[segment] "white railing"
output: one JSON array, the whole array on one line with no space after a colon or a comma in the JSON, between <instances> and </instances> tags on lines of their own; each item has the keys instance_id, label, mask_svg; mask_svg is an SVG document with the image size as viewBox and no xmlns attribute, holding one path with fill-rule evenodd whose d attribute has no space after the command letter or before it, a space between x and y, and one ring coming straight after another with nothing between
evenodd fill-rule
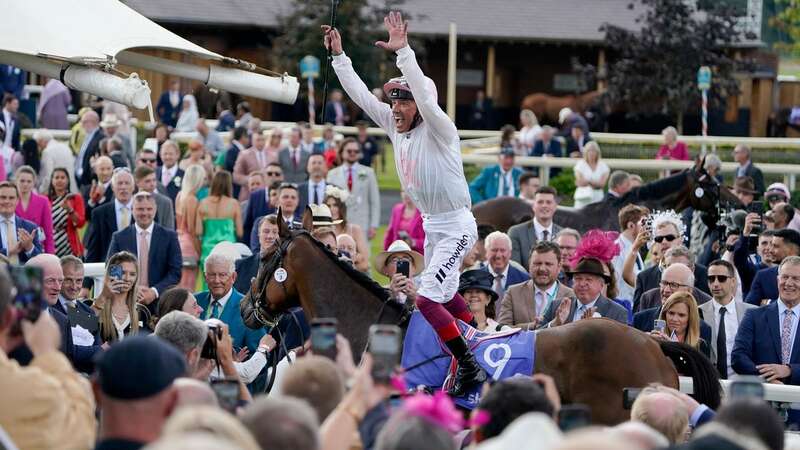
<instances>
[{"instance_id":1,"label":"white railing","mask_svg":"<svg viewBox=\"0 0 800 450\"><path fill-rule=\"evenodd\" d=\"M106 263L84 263L84 276L92 278L94 282L94 287L99 287L103 285L104 278L106 267Z\"/></svg>"},{"instance_id":2,"label":"white railing","mask_svg":"<svg viewBox=\"0 0 800 450\"><path fill-rule=\"evenodd\" d=\"M763 383L764 391L764 400L773 402L786 403L800 403L800 386L781 385L777 384ZM680 383L680 391L689 394L693 394L693 378L681 376L679 381ZM725 396L728 394L732 380L719 380Z\"/></svg>"}]
</instances>

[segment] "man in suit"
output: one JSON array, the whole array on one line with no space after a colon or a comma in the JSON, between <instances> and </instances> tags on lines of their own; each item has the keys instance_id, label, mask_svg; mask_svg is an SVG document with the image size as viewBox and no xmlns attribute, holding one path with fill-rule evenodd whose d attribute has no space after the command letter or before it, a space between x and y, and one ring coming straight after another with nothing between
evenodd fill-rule
<instances>
[{"instance_id":1,"label":"man in suit","mask_svg":"<svg viewBox=\"0 0 800 450\"><path fill-rule=\"evenodd\" d=\"M180 155L180 151L176 143L172 141L167 141L162 144L160 151L160 156L162 161L162 165L156 169L156 179L165 189L173 204L181 186L181 182L185 172L179 168L178 163Z\"/></svg>"},{"instance_id":2,"label":"man in suit","mask_svg":"<svg viewBox=\"0 0 800 450\"><path fill-rule=\"evenodd\" d=\"M572 287L572 281L568 274L572 267L571 260L575 253L580 243L581 237L580 233L576 230L572 228L561 228L556 235L554 241L557 245L561 253L561 270L558 276L558 281L569 287Z\"/></svg>"},{"instance_id":3,"label":"man in suit","mask_svg":"<svg viewBox=\"0 0 800 450\"><path fill-rule=\"evenodd\" d=\"M562 157L563 155L562 145L560 141L553 138L556 130L548 125L543 126L538 138L535 142L529 156L539 156ZM562 170L559 168L550 168L550 175L551 178L557 175ZM538 170L535 171L538 175Z\"/></svg>"},{"instance_id":4,"label":"man in suit","mask_svg":"<svg viewBox=\"0 0 800 450\"><path fill-rule=\"evenodd\" d=\"M726 379L734 373L731 363L731 353L734 347L736 335L740 324L745 316L745 312L756 307L734 299L736 288L735 269L733 265L723 260L715 260L709 264L708 269L709 286L713 296L713 301L698 306L703 319L712 327L711 350L711 361L715 363L722 379Z\"/></svg>"},{"instance_id":5,"label":"man in suit","mask_svg":"<svg viewBox=\"0 0 800 450\"><path fill-rule=\"evenodd\" d=\"M570 134L566 139L566 148L567 154L571 157L581 157L583 153L583 149L586 144L592 140L589 134L588 128L584 128L583 126L573 126L571 129Z\"/></svg>"},{"instance_id":6,"label":"man in suit","mask_svg":"<svg viewBox=\"0 0 800 450\"><path fill-rule=\"evenodd\" d=\"M645 292L658 286L662 269L662 259L668 265L667 257L669 253L675 256L678 261L693 267L695 277L694 286L708 294L707 273L705 266L693 263L693 259L687 248L683 244L683 225L678 223L680 219L676 217L667 217L654 225L653 238L654 244L651 250L656 257L654 265L637 273L633 301L633 311L636 312L642 309L639 305L641 297ZM681 247L674 252L670 250Z\"/></svg>"},{"instance_id":7,"label":"man in suit","mask_svg":"<svg viewBox=\"0 0 800 450\"><path fill-rule=\"evenodd\" d=\"M19 105L19 101L16 96L6 93L3 97L2 114L0 114L0 127L3 131L4 137L4 145L17 151L21 150L20 141L20 127L17 115Z\"/></svg>"},{"instance_id":8,"label":"man in suit","mask_svg":"<svg viewBox=\"0 0 800 450\"><path fill-rule=\"evenodd\" d=\"M244 296L233 287L237 277L234 260L228 256L221 253L213 253L206 258L204 268L204 274L209 290L195 294L198 305L204 310L201 314L202 319L217 318L228 325L234 348L237 352L246 346L252 355L256 352L261 338L266 332L262 329L256 330L250 329L245 326L240 313L240 302Z\"/></svg>"},{"instance_id":9,"label":"man in suit","mask_svg":"<svg viewBox=\"0 0 800 450\"><path fill-rule=\"evenodd\" d=\"M8 257L10 264L23 264L43 251L41 241L37 234L37 225L16 215L16 209L19 199L19 193L16 185L8 181L0 182L0 237L2 241L0 247L0 253Z\"/></svg>"},{"instance_id":10,"label":"man in suit","mask_svg":"<svg viewBox=\"0 0 800 450\"><path fill-rule=\"evenodd\" d=\"M634 287L628 284L625 280L623 274L624 263L631 252L635 252L635 261L633 269L634 275L638 275L639 272L644 269L644 263L634 243L642 230L642 218L648 214L648 209L635 205L627 205L620 210L618 214L618 221L621 232L616 242L620 250L619 254L612 258L618 292L617 298L633 302L634 292ZM620 171L615 171L609 182L609 191L611 191L611 184L615 175ZM628 176L623 172L625 176L625 181L629 183Z\"/></svg>"},{"instance_id":11,"label":"man in suit","mask_svg":"<svg viewBox=\"0 0 800 450\"><path fill-rule=\"evenodd\" d=\"M532 208L534 219L512 226L507 232L512 242L512 259L524 267L528 267L531 249L538 240L548 241L553 240L556 234L561 230L561 226L553 223L553 217L557 208L557 192L552 186L542 186L537 190Z\"/></svg>"},{"instance_id":12,"label":"man in suit","mask_svg":"<svg viewBox=\"0 0 800 450\"><path fill-rule=\"evenodd\" d=\"M487 265L480 269L489 272L492 276L494 280L493 285L493 290L498 294L498 298L502 299L505 295L506 289L514 285L530 280L530 276L525 272L514 267L510 264L511 248L511 240L505 233L498 231L494 231L487 236L485 240L485 245L487 257ZM495 303L496 311L495 316L499 316L500 306L499 302Z\"/></svg>"},{"instance_id":13,"label":"man in suit","mask_svg":"<svg viewBox=\"0 0 800 450\"><path fill-rule=\"evenodd\" d=\"M800 335L797 331L800 314L800 256L788 256L780 265L778 271L778 300L767 305L747 312L739 325L731 358L733 369L737 374L756 375L763 377L765 381L771 383L795 385L800 384Z\"/></svg>"},{"instance_id":14,"label":"man in suit","mask_svg":"<svg viewBox=\"0 0 800 450\"><path fill-rule=\"evenodd\" d=\"M525 282L508 287L501 302L497 321L501 324L533 331L537 327L551 303L560 303L562 299L575 297L573 290L557 281L560 268L561 255L558 246L554 242L542 241L536 244L532 250L530 257L529 275L531 279Z\"/></svg>"},{"instance_id":15,"label":"man in suit","mask_svg":"<svg viewBox=\"0 0 800 450\"><path fill-rule=\"evenodd\" d=\"M0 64L0 94L5 95L12 95L16 98L21 98L24 92L24 88L27 82L27 75L26 71L12 65Z\"/></svg>"},{"instance_id":16,"label":"man in suit","mask_svg":"<svg viewBox=\"0 0 800 450\"><path fill-rule=\"evenodd\" d=\"M605 273L602 262L593 258L582 258L571 273L573 277L575 298L564 298L559 302L552 302L545 313L540 327L551 327L558 326L579 320L599 316L611 319L627 325L628 321L628 314L626 309L602 295L603 288L612 280Z\"/></svg>"},{"instance_id":17,"label":"man in suit","mask_svg":"<svg viewBox=\"0 0 800 450\"><path fill-rule=\"evenodd\" d=\"M683 263L676 263L667 267L660 279L658 290L658 303L654 303L647 308L643 308L634 314L633 325L636 328L646 332L652 331L654 323L653 322L658 316L661 310L661 299L665 300L675 293L680 292L688 293L692 292L694 281L694 275L690 267Z\"/></svg>"},{"instance_id":18,"label":"man in suit","mask_svg":"<svg viewBox=\"0 0 800 450\"><path fill-rule=\"evenodd\" d=\"M760 305L767 301L777 298L778 294L778 265L787 257L800 255L800 233L790 229L784 229L775 231L772 237L769 248L770 258L774 266L760 270L756 274L749 292L746 297L745 302L754 305Z\"/></svg>"},{"instance_id":19,"label":"man in suit","mask_svg":"<svg viewBox=\"0 0 800 450\"><path fill-rule=\"evenodd\" d=\"M304 210L299 210L298 206L299 198L298 188L292 184L282 184L278 189L278 206L282 216L278 218L282 220L292 228L296 227L295 223L300 221ZM260 249L260 245L258 235L259 224L264 217L260 217L254 220L252 230L249 236L249 243L252 251L257 253Z\"/></svg>"},{"instance_id":20,"label":"man in suit","mask_svg":"<svg viewBox=\"0 0 800 450\"><path fill-rule=\"evenodd\" d=\"M120 251L128 251L137 256L139 267L139 291L137 295L137 301L147 306L154 315L157 311L157 300L160 294L180 282L182 265L182 256L176 233L154 222L156 214L156 203L152 194L142 190L133 196L133 216L135 220L134 225L122 229L113 234L108 252L108 258Z\"/></svg>"},{"instance_id":21,"label":"man in suit","mask_svg":"<svg viewBox=\"0 0 800 450\"><path fill-rule=\"evenodd\" d=\"M238 199L242 201L248 200L251 194L248 187L248 178L251 173L258 171L262 171L267 168L270 163L276 162L274 155L270 155L267 151L266 146L266 137L261 133L256 132L252 134L251 138L252 142L252 147L239 152L238 156L235 162L232 175L234 184L240 185L240 189Z\"/></svg>"},{"instance_id":22,"label":"man in suit","mask_svg":"<svg viewBox=\"0 0 800 450\"><path fill-rule=\"evenodd\" d=\"M752 178L758 198L765 192L765 186L763 174L753 163L751 159L751 151L748 146L739 143L734 149L732 154L734 159L739 165L736 170L736 178L743 177L748 177Z\"/></svg>"},{"instance_id":23,"label":"man in suit","mask_svg":"<svg viewBox=\"0 0 800 450\"><path fill-rule=\"evenodd\" d=\"M519 179L523 169L514 166L515 156L513 148L507 147L502 149L498 157L499 164L485 167L477 177L470 183L469 187L471 199L473 204L498 197L505 196L515 197L519 192Z\"/></svg>"},{"instance_id":24,"label":"man in suit","mask_svg":"<svg viewBox=\"0 0 800 450\"><path fill-rule=\"evenodd\" d=\"M233 174L236 161L240 153L247 149L250 142L250 138L247 129L244 127L236 127L233 132L230 146L222 158L222 168ZM233 187L233 198L239 198L241 187L239 184L234 182Z\"/></svg>"},{"instance_id":25,"label":"man in suit","mask_svg":"<svg viewBox=\"0 0 800 450\"><path fill-rule=\"evenodd\" d=\"M170 83L170 88L160 95L159 100L156 106L156 112L161 122L167 125L171 128L175 127L177 122L178 116L182 106L183 96L180 91L180 81L174 78Z\"/></svg>"},{"instance_id":26,"label":"man in suit","mask_svg":"<svg viewBox=\"0 0 800 450\"><path fill-rule=\"evenodd\" d=\"M85 133L85 137L77 154L75 162L75 175L77 183L80 188L91 185L92 179L92 158L99 155L99 143L105 136L99 126L100 120L96 112L89 110L81 118L80 124Z\"/></svg>"},{"instance_id":27,"label":"man in suit","mask_svg":"<svg viewBox=\"0 0 800 450\"><path fill-rule=\"evenodd\" d=\"M298 210L304 211L306 206L310 204L323 204L325 199L325 193L327 185L326 179L328 171L324 156L317 154L313 154L308 157L307 168L309 176L308 180L298 186L299 196L299 203Z\"/></svg>"},{"instance_id":28,"label":"man in suit","mask_svg":"<svg viewBox=\"0 0 800 450\"><path fill-rule=\"evenodd\" d=\"M324 118L323 122L328 122L340 126L346 125L350 119L347 109L343 101L343 95L342 91L338 89L333 89L331 93L330 99L325 109Z\"/></svg>"},{"instance_id":29,"label":"man in suit","mask_svg":"<svg viewBox=\"0 0 800 450\"><path fill-rule=\"evenodd\" d=\"M258 230L259 250L253 252L251 256L237 260L235 263L235 271L237 274L237 278L234 284L234 289L239 292L246 293L250 291L251 287L251 280L256 277L261 263L261 259L265 251L269 249L278 237L277 215L271 214L260 219Z\"/></svg>"},{"instance_id":30,"label":"man in suit","mask_svg":"<svg viewBox=\"0 0 800 450\"><path fill-rule=\"evenodd\" d=\"M72 361L77 370L84 373L93 373L95 355L104 349L101 339L99 321L94 310L82 302L80 296L84 274L84 265L80 259L71 255L60 258L59 262L63 273L63 281L57 302L53 306L66 316L69 320L69 324L74 345L74 357Z\"/></svg>"},{"instance_id":31,"label":"man in suit","mask_svg":"<svg viewBox=\"0 0 800 450\"><path fill-rule=\"evenodd\" d=\"M350 195L347 201L347 222L359 225L367 234L367 239L372 239L375 235L380 219L380 195L374 170L360 164L360 146L354 138L346 138L341 144L339 157L343 160L343 164L328 173L327 182L341 187L349 191Z\"/></svg>"},{"instance_id":32,"label":"man in suit","mask_svg":"<svg viewBox=\"0 0 800 450\"><path fill-rule=\"evenodd\" d=\"M293 127L290 133L288 146L280 151L278 155L278 161L283 170L285 181L293 183L302 183L308 180L307 166L309 157L311 153L304 151L301 145L302 131L297 127Z\"/></svg>"},{"instance_id":33,"label":"man in suit","mask_svg":"<svg viewBox=\"0 0 800 450\"><path fill-rule=\"evenodd\" d=\"M91 184L81 188L81 193L84 200L86 216L91 218L91 213L95 208L113 200L114 196L111 186L111 181L114 169L112 160L107 156L98 156L92 167L96 180L93 180Z\"/></svg>"},{"instance_id":34,"label":"man in suit","mask_svg":"<svg viewBox=\"0 0 800 450\"><path fill-rule=\"evenodd\" d=\"M113 233L117 231L128 227L132 222L132 211L133 203L132 198L134 186L133 176L127 171L121 170L113 175L111 184L114 195L114 200L94 209L89 222L89 227L84 236L84 243L86 250L86 262L102 262L106 260ZM84 288L91 286L91 279L84 279Z\"/></svg>"},{"instance_id":35,"label":"man in suit","mask_svg":"<svg viewBox=\"0 0 800 450\"><path fill-rule=\"evenodd\" d=\"M70 181L69 191L74 193L78 191L74 176L75 157L68 145L54 139L52 133L48 130L44 129L40 129L34 132L33 138L36 142L41 155L41 168L38 176L39 180L39 192L47 196L51 176L54 168L66 168Z\"/></svg>"},{"instance_id":36,"label":"man in suit","mask_svg":"<svg viewBox=\"0 0 800 450\"><path fill-rule=\"evenodd\" d=\"M758 213L747 213L741 235L734 245L733 252L733 262L738 273L741 284L742 292L749 293L751 289L756 273L761 270L772 266L772 262L769 247L775 230L763 230L759 235L753 235L753 225L758 223L760 216ZM757 240L756 249L755 253L751 254L751 240Z\"/></svg>"},{"instance_id":37,"label":"man in suit","mask_svg":"<svg viewBox=\"0 0 800 450\"><path fill-rule=\"evenodd\" d=\"M134 176L137 188L139 192L147 192L151 194L156 204L156 222L163 227L171 230L175 230L175 216L173 203L170 198L155 191L157 184L155 172L151 167L142 166L135 169Z\"/></svg>"},{"instance_id":38,"label":"man in suit","mask_svg":"<svg viewBox=\"0 0 800 450\"><path fill-rule=\"evenodd\" d=\"M693 275L692 282L688 291L692 293L695 298L698 305L710 301L711 299L710 295L700 288L701 283L707 283L707 268L701 265L695 264L691 258L688 249L682 245L668 250L664 259L664 265L667 269L676 263L684 265L693 271ZM650 289L643 293L639 298L633 312L652 308L661 305L669 295L664 296L661 290L663 286L660 282L663 278L662 274L659 270L658 274L659 278L655 288ZM697 279L702 276L702 280Z\"/></svg>"}]
</instances>

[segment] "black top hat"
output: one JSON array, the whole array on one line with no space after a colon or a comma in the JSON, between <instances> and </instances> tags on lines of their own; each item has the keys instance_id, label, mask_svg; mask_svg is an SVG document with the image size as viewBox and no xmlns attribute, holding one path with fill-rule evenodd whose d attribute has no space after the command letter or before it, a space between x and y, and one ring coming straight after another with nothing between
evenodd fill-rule
<instances>
[{"instance_id":1,"label":"black top hat","mask_svg":"<svg viewBox=\"0 0 800 450\"><path fill-rule=\"evenodd\" d=\"M475 269L463 272L460 277L458 292L462 294L469 289L477 289L485 291L490 296L492 301L496 301L498 298L498 294L493 289L494 277L486 270Z\"/></svg>"},{"instance_id":2,"label":"black top hat","mask_svg":"<svg viewBox=\"0 0 800 450\"><path fill-rule=\"evenodd\" d=\"M600 260L593 258L582 258L575 267L575 268L568 272L572 277L576 274L592 274L603 278L606 283L610 283L610 276L604 271L603 264Z\"/></svg>"}]
</instances>

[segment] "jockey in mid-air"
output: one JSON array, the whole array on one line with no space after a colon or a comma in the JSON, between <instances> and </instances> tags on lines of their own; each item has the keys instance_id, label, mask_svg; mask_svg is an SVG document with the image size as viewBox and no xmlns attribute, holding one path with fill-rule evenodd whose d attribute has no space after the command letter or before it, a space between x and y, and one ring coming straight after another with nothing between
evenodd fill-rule
<instances>
[{"instance_id":1,"label":"jockey in mid-air","mask_svg":"<svg viewBox=\"0 0 800 450\"><path fill-rule=\"evenodd\" d=\"M394 146L395 162L403 189L412 199L422 214L426 236L425 249L426 268L422 274L416 305L458 362L455 379L449 393L456 396L462 395L471 387L484 382L487 376L476 360L460 332L455 319L469 323L474 320L465 300L457 291L462 260L477 240L477 226L471 211L471 202L460 153L460 141L455 124L438 105L436 87L432 80L424 75L407 40L407 24L399 12L392 12L383 20L389 35L389 42L376 42L377 46L397 54L396 64L403 76L390 80L382 87L392 106L377 99L354 71L351 60L343 52L339 30L323 25L325 46L333 53L332 65L344 89L350 97L379 126L384 130Z\"/></svg>"}]
</instances>

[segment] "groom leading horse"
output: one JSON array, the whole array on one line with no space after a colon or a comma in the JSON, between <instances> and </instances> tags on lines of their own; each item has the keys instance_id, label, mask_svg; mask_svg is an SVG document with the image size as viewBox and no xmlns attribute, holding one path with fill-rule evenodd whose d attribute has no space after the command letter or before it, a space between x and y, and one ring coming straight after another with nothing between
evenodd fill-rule
<instances>
[{"instance_id":1,"label":"groom leading horse","mask_svg":"<svg viewBox=\"0 0 800 450\"><path fill-rule=\"evenodd\" d=\"M340 33L334 28L324 26L324 44L333 54L332 65L344 89L353 101L377 124L384 130L394 146L395 162L403 189L412 199L422 214L426 234L425 253L426 264L416 302L418 308L457 360L458 366L451 394L459 397L469 388L486 381L487 375L476 361L454 319L470 323L473 318L463 297L457 292L461 262L477 240L477 226L470 209L471 203L460 151L460 141L455 124L438 105L436 87L432 80L424 75L407 40L407 23L398 12L392 12L383 21L389 35L389 42L376 42L377 46L397 54L397 66L404 76L389 80L383 88L391 106L376 98L354 71L351 60L343 53Z\"/></svg>"}]
</instances>

